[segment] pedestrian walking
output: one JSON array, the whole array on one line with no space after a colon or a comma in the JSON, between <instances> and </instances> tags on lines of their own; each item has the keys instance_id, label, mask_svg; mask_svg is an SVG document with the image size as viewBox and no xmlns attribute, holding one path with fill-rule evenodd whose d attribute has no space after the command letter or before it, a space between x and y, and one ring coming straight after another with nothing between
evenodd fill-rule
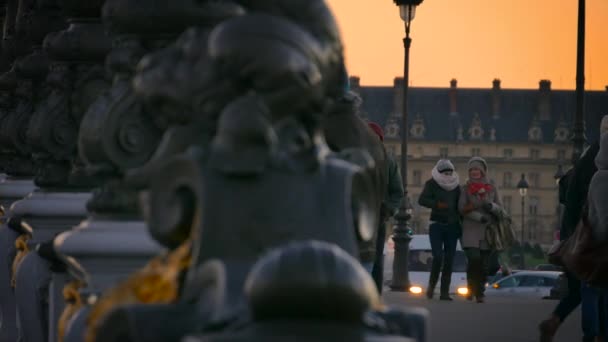
<instances>
[{"instance_id":1,"label":"pedestrian walking","mask_svg":"<svg viewBox=\"0 0 608 342\"><path fill-rule=\"evenodd\" d=\"M484 293L489 256L492 251L486 237L486 228L492 219L492 213L502 212L501 203L497 189L487 176L488 168L487 163L482 157L472 157L468 163L468 174L469 178L461 190L459 201L459 210L463 217L461 243L467 257L467 278L469 290L469 299L475 298L478 303L484 303Z\"/></svg>"},{"instance_id":2,"label":"pedestrian walking","mask_svg":"<svg viewBox=\"0 0 608 342\"><path fill-rule=\"evenodd\" d=\"M461 235L461 217L458 207L458 203L461 191L459 181L459 177L452 162L446 159L440 159L431 172L431 177L425 184L418 201L421 206L431 209L429 231L429 237L431 245L433 260L426 295L429 299L433 298L435 289L441 273L440 300L452 301L449 293L453 264L458 240Z\"/></svg>"},{"instance_id":3,"label":"pedestrian walking","mask_svg":"<svg viewBox=\"0 0 608 342\"><path fill-rule=\"evenodd\" d=\"M560 240L565 242L573 233L581 218L582 210L589 194L591 180L597 171L596 158L600 149L600 140L589 146L578 159L574 165L560 181L560 200L564 205L562 224L560 228ZM581 304L583 292L587 298L595 293L585 286L581 287L581 282L573 273L566 269L565 274L567 282L567 292L557 305L549 318L541 322L539 326L541 342L551 342L563 321ZM600 126L600 135L602 136L608 133L608 115L602 118ZM594 302L594 300L587 299L586 302Z\"/></svg>"},{"instance_id":4,"label":"pedestrian walking","mask_svg":"<svg viewBox=\"0 0 608 342\"><path fill-rule=\"evenodd\" d=\"M404 189L398 165L393 156L387 153L387 188L386 195L381 208L381 215L377 234L376 247L376 253L372 271L372 276L380 294L382 295L384 274L384 251L386 239L386 225L389 219L395 216L404 198ZM378 124L370 121L368 125L378 136L381 141L384 141L384 136L382 128Z\"/></svg>"}]
</instances>

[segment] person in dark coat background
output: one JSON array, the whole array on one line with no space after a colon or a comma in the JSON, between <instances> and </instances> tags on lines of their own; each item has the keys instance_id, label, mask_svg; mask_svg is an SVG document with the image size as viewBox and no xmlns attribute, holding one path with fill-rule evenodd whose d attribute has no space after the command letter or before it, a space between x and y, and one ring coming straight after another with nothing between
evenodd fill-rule
<instances>
[{"instance_id":1,"label":"person in dark coat background","mask_svg":"<svg viewBox=\"0 0 608 342\"><path fill-rule=\"evenodd\" d=\"M560 228L560 240L563 241L568 239L574 232L581 218L582 211L583 207L586 202L592 177L597 171L595 160L600 148L600 142L598 141L589 146L583 153L575 163L573 168L568 171L565 176L560 179L560 202L564 204L564 211L562 219L562 224ZM541 322L539 327L541 336L541 342L548 342L552 341L554 336L562 322L581 304L581 283L579 279L569 271L565 270L568 291L558 304L549 318ZM608 133L608 116L603 116L600 126L600 135Z\"/></svg>"},{"instance_id":2,"label":"person in dark coat background","mask_svg":"<svg viewBox=\"0 0 608 342\"><path fill-rule=\"evenodd\" d=\"M421 206L431 209L429 235L433 258L429 281L426 294L429 299L433 298L435 288L441 272L440 300L452 300L449 295L453 263L458 240L461 234L461 218L458 206L460 191L459 177L455 170L454 166L449 160L440 159L431 172L432 176L425 184L418 201Z\"/></svg>"},{"instance_id":3,"label":"person in dark coat background","mask_svg":"<svg viewBox=\"0 0 608 342\"><path fill-rule=\"evenodd\" d=\"M384 263L384 249L386 238L386 224L388 220L396 214L404 197L404 189L398 165L393 156L387 155L387 176L388 180L386 196L382 206L380 224L378 228L378 235L376 243L376 255L372 271L372 276L381 295L383 287ZM382 128L377 124L369 121L368 125L378 136L381 141L384 141L384 136Z\"/></svg>"}]
</instances>

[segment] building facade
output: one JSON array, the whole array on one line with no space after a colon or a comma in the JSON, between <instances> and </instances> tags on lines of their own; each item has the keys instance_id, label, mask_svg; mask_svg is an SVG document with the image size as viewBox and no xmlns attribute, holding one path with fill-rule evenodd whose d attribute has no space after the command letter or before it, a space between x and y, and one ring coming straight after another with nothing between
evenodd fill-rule
<instances>
[{"instance_id":1,"label":"building facade","mask_svg":"<svg viewBox=\"0 0 608 342\"><path fill-rule=\"evenodd\" d=\"M538 89L501 89L500 80L496 79L488 89L457 88L457 80L451 80L449 88L410 88L408 108L408 193L413 209L412 226L417 234L428 233L428 219L430 211L419 206L417 202L425 181L431 177L431 169L439 158L448 158L454 162L463 184L467 177L467 161L473 156L481 156L487 160L489 167L488 175L497 185L503 205L512 216L518 237L522 237L522 212L524 217L523 240L544 245L552 244L558 226L558 196L555 176L560 166L564 172L570 167L572 150L571 135L572 120L575 110L575 91L551 90L551 81L541 79ZM392 87L361 87L359 77L350 77L351 89L359 94L363 100L361 114L365 119L379 123L384 128L386 149L390 155L400 158L401 115L403 106L403 79L396 78ZM599 123L602 116L608 114L608 90L586 92L585 105L586 136L589 142L597 141L599 134ZM523 174L530 186L522 208L522 199L516 186Z\"/></svg>"}]
</instances>

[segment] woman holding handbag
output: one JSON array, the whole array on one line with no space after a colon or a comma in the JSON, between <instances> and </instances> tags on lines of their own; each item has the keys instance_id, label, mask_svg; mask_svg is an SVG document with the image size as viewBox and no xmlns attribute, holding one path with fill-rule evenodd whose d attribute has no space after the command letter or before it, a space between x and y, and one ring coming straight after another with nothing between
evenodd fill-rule
<instances>
[{"instance_id":1,"label":"woman holding handbag","mask_svg":"<svg viewBox=\"0 0 608 342\"><path fill-rule=\"evenodd\" d=\"M490 246L485 238L486 228L491 219L491 213L501 211L501 206L497 188L487 179L487 163L482 157L472 157L468 163L468 172L469 178L461 190L459 201L459 210L463 217L461 243L468 260L467 273L467 279L469 287L469 300L474 296L479 304L484 302L484 292L488 259L491 252Z\"/></svg>"}]
</instances>

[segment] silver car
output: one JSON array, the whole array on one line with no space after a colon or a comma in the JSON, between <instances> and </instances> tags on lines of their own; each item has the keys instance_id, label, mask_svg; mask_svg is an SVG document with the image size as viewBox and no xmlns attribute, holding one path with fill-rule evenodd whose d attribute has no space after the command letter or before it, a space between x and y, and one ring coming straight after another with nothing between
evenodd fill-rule
<instances>
[{"instance_id":1,"label":"silver car","mask_svg":"<svg viewBox=\"0 0 608 342\"><path fill-rule=\"evenodd\" d=\"M559 279L562 272L554 271L520 271L517 273L503 278L498 281L488 285L485 292L486 297L506 297L529 298L546 298L551 296L551 290L559 285Z\"/></svg>"}]
</instances>

